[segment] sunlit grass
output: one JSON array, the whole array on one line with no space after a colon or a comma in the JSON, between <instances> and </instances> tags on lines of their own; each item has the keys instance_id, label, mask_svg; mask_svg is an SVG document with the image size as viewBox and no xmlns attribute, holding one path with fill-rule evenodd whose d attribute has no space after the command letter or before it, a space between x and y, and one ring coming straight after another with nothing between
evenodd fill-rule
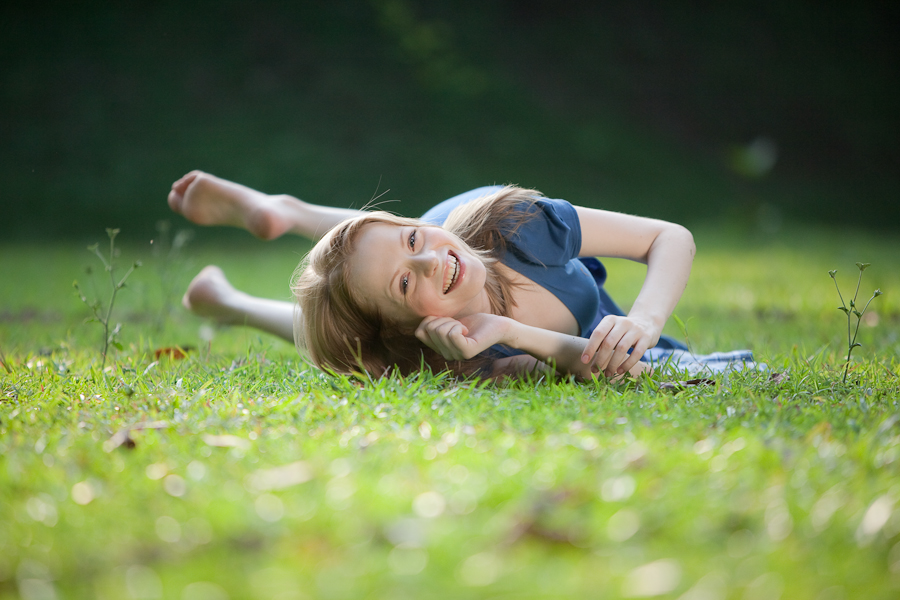
<instances>
[{"instance_id":1,"label":"sunlit grass","mask_svg":"<svg viewBox=\"0 0 900 600\"><path fill-rule=\"evenodd\" d=\"M698 352L750 347L770 370L717 376L713 385L666 392L652 379L619 385L546 381L492 384L428 374L375 381L325 376L306 364L288 344L242 329L218 330L209 344L199 338L201 321L177 312L158 330L152 318L161 307L149 246L127 246L124 257L146 262L121 294L122 352L110 353L111 367L100 373L96 332L70 286L92 259L80 246L5 247L0 255L0 272L18 284L0 288L0 343L12 372L0 371L0 598L483 598L637 597L704 598L894 598L900 588L900 434L898 430L900 285L898 240L858 237L839 247L830 233L795 229L773 237L735 237L697 230L699 253L688 291L677 309ZM287 279L305 246L291 242L248 245L228 248L193 247L184 268L171 273L181 288L204 263L217 262L240 288L262 295L287 298ZM872 262L865 284L885 291L862 333L847 385L841 385L844 320L827 270L851 277L857 260ZM611 261L609 289L626 304L641 286L642 266ZM153 350L174 344L194 346L186 360L156 358Z\"/></svg>"}]
</instances>

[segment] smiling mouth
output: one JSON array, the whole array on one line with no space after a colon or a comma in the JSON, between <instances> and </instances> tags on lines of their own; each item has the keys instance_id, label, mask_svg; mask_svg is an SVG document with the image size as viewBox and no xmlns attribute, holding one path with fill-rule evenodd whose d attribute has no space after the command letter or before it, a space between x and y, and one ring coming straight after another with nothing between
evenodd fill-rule
<instances>
[{"instance_id":1,"label":"smiling mouth","mask_svg":"<svg viewBox=\"0 0 900 600\"><path fill-rule=\"evenodd\" d=\"M443 293L446 294L453 288L457 281L460 273L461 267L458 257L454 253L450 252L448 254L449 269L445 272L450 272L449 281L446 281L443 289Z\"/></svg>"}]
</instances>

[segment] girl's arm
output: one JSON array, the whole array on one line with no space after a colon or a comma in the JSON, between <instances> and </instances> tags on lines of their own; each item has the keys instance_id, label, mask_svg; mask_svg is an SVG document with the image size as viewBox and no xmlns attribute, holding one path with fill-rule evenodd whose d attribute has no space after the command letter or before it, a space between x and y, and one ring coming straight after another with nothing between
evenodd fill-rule
<instances>
[{"instance_id":1,"label":"girl's arm","mask_svg":"<svg viewBox=\"0 0 900 600\"><path fill-rule=\"evenodd\" d=\"M527 354L521 354L497 359L493 361L488 377L492 379L511 378L522 378L527 376L538 377L545 374L553 373L555 371L550 366Z\"/></svg>"},{"instance_id":2,"label":"girl's arm","mask_svg":"<svg viewBox=\"0 0 900 600\"><path fill-rule=\"evenodd\" d=\"M605 371L608 376L624 373L634 366L646 350L652 347L658 342L663 326L672 313L686 286L696 248L691 233L682 226L658 220L575 206L582 230L582 243L580 256L593 256L627 258L647 265L647 274L640 292L631 309L626 317L606 316L591 335L580 361Z\"/></svg>"},{"instance_id":3,"label":"girl's arm","mask_svg":"<svg viewBox=\"0 0 900 600\"><path fill-rule=\"evenodd\" d=\"M457 320L449 317L426 317L418 327L416 337L449 360L467 360L496 344L502 344L525 352L539 361L555 366L556 370L564 374L571 374L584 379L597 376L600 370L596 365L584 363L581 359L589 340L523 324L510 318L490 314L480 313ZM631 374L638 375L648 367L641 363L630 368Z\"/></svg>"}]
</instances>

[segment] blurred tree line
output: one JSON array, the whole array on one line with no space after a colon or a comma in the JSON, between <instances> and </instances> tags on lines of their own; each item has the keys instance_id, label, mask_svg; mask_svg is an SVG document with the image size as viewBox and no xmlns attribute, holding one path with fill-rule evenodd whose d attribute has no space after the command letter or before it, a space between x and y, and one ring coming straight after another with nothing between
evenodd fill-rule
<instances>
[{"instance_id":1,"label":"blurred tree line","mask_svg":"<svg viewBox=\"0 0 900 600\"><path fill-rule=\"evenodd\" d=\"M730 2L569 2L445 0L333 0L328 2L146 1L12 3L0 7L0 115L1 233L5 239L85 236L111 226L150 235L158 219L170 217L164 200L172 180L197 167L269 192L286 192L316 202L359 207L384 192L385 208L414 216L438 200L481 184L513 182L579 203L693 223L714 218L774 231L782 219L895 229L900 222L900 155L898 3L734 0Z\"/></svg>"}]
</instances>

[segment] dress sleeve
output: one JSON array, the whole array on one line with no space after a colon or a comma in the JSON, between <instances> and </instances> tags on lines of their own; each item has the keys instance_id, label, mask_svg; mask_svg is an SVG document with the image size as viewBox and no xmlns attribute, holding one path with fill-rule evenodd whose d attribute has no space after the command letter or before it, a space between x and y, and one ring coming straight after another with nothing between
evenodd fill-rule
<instances>
[{"instance_id":1,"label":"dress sleeve","mask_svg":"<svg viewBox=\"0 0 900 600\"><path fill-rule=\"evenodd\" d=\"M543 266L553 266L564 265L572 259L578 257L581 248L582 238L580 223L576 210L569 202L563 200L540 198L527 210L531 217L516 231L507 238L508 250L518 261Z\"/></svg>"}]
</instances>

